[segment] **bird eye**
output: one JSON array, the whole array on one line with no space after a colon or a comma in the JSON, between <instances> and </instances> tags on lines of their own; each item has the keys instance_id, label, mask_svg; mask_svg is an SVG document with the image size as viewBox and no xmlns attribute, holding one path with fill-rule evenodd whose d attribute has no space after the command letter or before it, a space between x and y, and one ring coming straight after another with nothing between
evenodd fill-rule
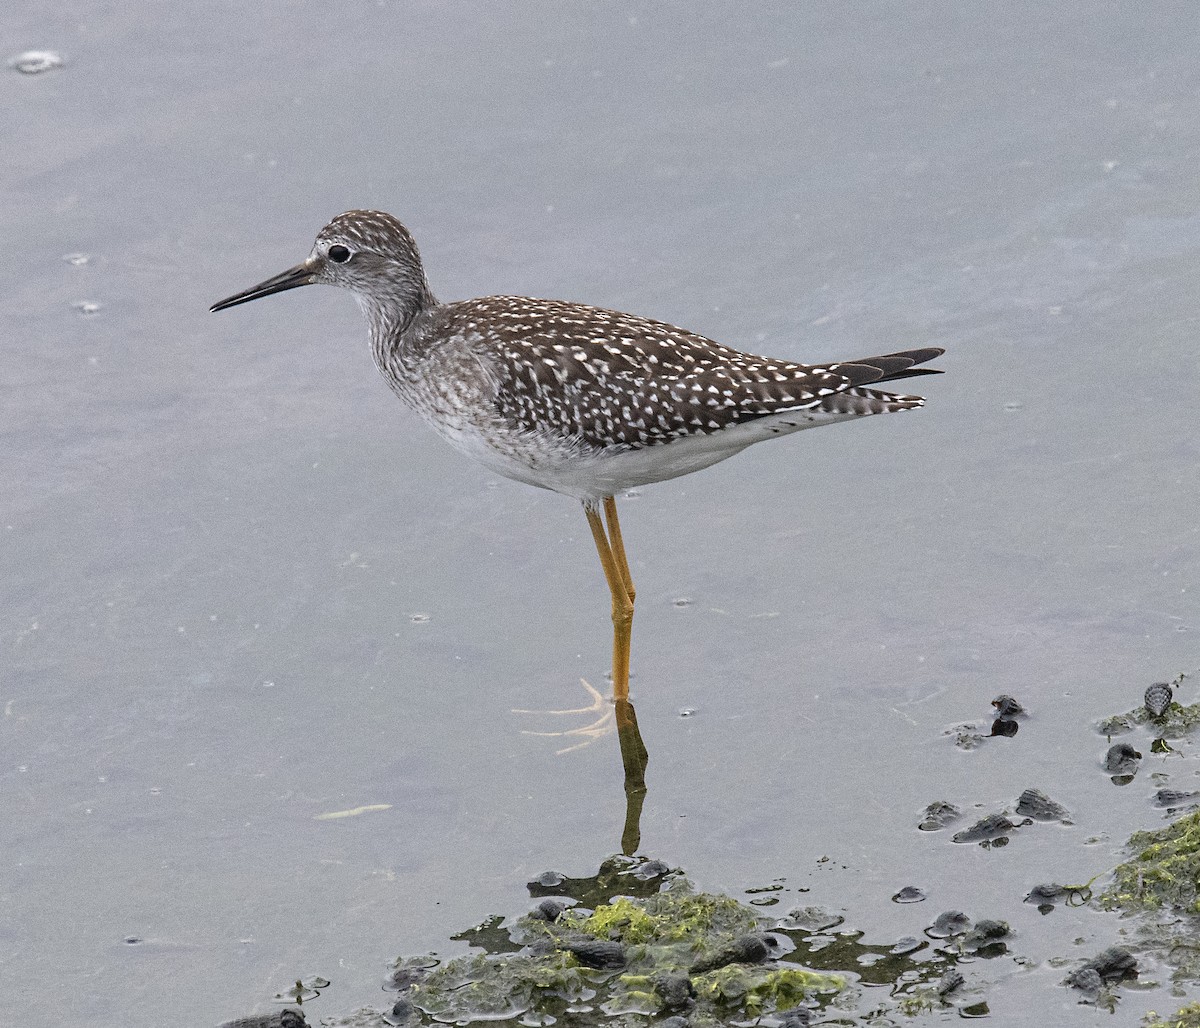
<instances>
[{"instance_id":1,"label":"bird eye","mask_svg":"<svg viewBox=\"0 0 1200 1028\"><path fill-rule=\"evenodd\" d=\"M341 264L349 261L352 255L351 249L343 245L337 244L330 247L328 251L328 258L335 263Z\"/></svg>"}]
</instances>

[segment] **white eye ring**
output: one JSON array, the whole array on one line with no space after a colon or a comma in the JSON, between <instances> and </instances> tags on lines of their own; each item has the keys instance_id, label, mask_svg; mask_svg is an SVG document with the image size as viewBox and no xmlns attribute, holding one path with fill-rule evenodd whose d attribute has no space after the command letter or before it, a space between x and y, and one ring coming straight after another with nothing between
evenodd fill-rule
<instances>
[{"instance_id":1,"label":"white eye ring","mask_svg":"<svg viewBox=\"0 0 1200 1028\"><path fill-rule=\"evenodd\" d=\"M351 250L347 247L341 244L333 244L326 253L328 257L333 263L342 264L347 263L353 255Z\"/></svg>"}]
</instances>

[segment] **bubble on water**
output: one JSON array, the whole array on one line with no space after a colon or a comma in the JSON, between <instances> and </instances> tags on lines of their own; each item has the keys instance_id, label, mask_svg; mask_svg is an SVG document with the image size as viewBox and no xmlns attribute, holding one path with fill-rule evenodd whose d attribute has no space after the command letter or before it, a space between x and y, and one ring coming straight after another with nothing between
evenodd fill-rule
<instances>
[{"instance_id":1,"label":"bubble on water","mask_svg":"<svg viewBox=\"0 0 1200 1028\"><path fill-rule=\"evenodd\" d=\"M432 619L430 614L423 612L415 612L410 615L410 619L413 624L423 624L427 623Z\"/></svg>"},{"instance_id":2,"label":"bubble on water","mask_svg":"<svg viewBox=\"0 0 1200 1028\"><path fill-rule=\"evenodd\" d=\"M91 259L90 255L82 252L74 252L63 255L62 260L74 266L82 266L88 264Z\"/></svg>"},{"instance_id":3,"label":"bubble on water","mask_svg":"<svg viewBox=\"0 0 1200 1028\"><path fill-rule=\"evenodd\" d=\"M72 303L71 307L85 317L95 316L101 309L101 304L94 301L89 301L81 300Z\"/></svg>"},{"instance_id":4,"label":"bubble on water","mask_svg":"<svg viewBox=\"0 0 1200 1028\"><path fill-rule=\"evenodd\" d=\"M8 66L24 74L33 75L63 67L63 58L56 52L48 50L30 50L21 53L9 59Z\"/></svg>"},{"instance_id":5,"label":"bubble on water","mask_svg":"<svg viewBox=\"0 0 1200 1028\"><path fill-rule=\"evenodd\" d=\"M675 607L680 608L688 607L694 604L694 599L684 596L675 598L672 602Z\"/></svg>"}]
</instances>

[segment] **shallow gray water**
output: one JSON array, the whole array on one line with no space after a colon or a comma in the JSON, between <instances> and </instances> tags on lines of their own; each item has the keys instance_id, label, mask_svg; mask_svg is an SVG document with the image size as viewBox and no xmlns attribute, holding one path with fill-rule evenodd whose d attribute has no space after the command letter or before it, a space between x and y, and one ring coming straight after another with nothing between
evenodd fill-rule
<instances>
[{"instance_id":1,"label":"shallow gray water","mask_svg":"<svg viewBox=\"0 0 1200 1028\"><path fill-rule=\"evenodd\" d=\"M524 734L587 720L511 712L586 703L579 678L602 685L609 654L606 590L577 503L500 480L462 461L394 401L372 367L359 314L347 294L310 289L213 316L207 305L300 260L329 216L358 205L388 208L413 228L439 297L515 292L584 300L665 319L745 348L799 360L842 359L927 343L948 348L925 411L792 437L622 503L638 592L633 691L651 760L641 850L684 868L704 888L738 891L784 879L784 902L827 904L880 943L916 931L946 907L1011 920L1029 967L1006 960L972 968L1001 1024L1109 1022L1066 990L1049 957L1085 957L1119 939L1118 921L1084 908L1042 918L1019 898L1039 880L1081 881L1113 865L1130 830L1158 825L1151 773L1195 785L1195 751L1146 763L1134 784L1117 790L1097 767L1106 745L1089 724L1138 703L1145 684L1197 666L1197 257L1198 15L1184 5L880 3L753 12L742 4L494 5L43 5L20 0L0 12L7 47L60 51L62 69L0 75L6 140L1 522L0 1021L17 1025L209 1024L259 1008L300 976L331 979L311 1018L388 1001L377 989L392 956L435 949L489 913L524 909L524 882L548 866L585 876L618 847L625 808L614 737L561 756L563 741ZM991 852L914 831L922 806L939 797L995 811L1034 785L1072 809L1075 826L1032 830ZM1014 693L1037 715L1013 738L961 753L943 730L986 715L997 693ZM1120 1018L1179 1003L1159 990L1128 991ZM930 893L917 912L888 898L910 882ZM325 821L317 815L386 803L388 808Z\"/></svg>"}]
</instances>

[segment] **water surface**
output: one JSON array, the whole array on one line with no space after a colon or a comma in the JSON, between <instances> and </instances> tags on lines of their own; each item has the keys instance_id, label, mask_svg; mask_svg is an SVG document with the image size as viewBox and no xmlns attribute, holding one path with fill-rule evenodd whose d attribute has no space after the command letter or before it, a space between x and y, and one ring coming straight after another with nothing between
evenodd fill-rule
<instances>
[{"instance_id":1,"label":"water surface","mask_svg":"<svg viewBox=\"0 0 1200 1028\"><path fill-rule=\"evenodd\" d=\"M511 711L582 705L581 677L602 686L609 654L607 593L576 503L495 478L463 461L394 401L374 369L350 296L314 288L213 316L207 305L300 260L327 218L352 206L390 209L414 230L439 297L524 292L629 309L786 359L832 361L924 344L948 348L924 411L789 438L622 502L637 589L633 693L650 758L641 850L684 868L704 888L737 892L783 879L785 902L824 903L886 943L953 907L1011 920L1030 968L1004 960L971 969L1003 1024L1093 1023L1048 958L1087 956L1117 940L1117 922L1085 908L1042 917L1018 900L1037 881L1083 881L1116 862L1130 830L1159 824L1152 773L1195 783L1195 753L1156 759L1125 789L1104 777L1095 719L1136 705L1146 684L1197 666L1196 262L1197 20L1181 8L1078 3L987 7L931 2L759 11L738 4L512 5L92 5L7 5L0 20L9 48L59 51L64 67L33 76L5 68L7 288L3 292L3 675L0 729L0 996L14 1025L209 1023L261 1009L299 976L330 978L313 1019L388 1000L377 989L392 956L448 947L448 934L528 903L523 883L549 866L583 877L619 847L625 807L615 738L561 756L559 741L521 733L577 722ZM985 814L1035 785L1075 815L987 851L914 830L925 803L944 798ZM1035 712L1016 737L963 753L944 734L1007 691ZM1155 991L1124 993L1121 1018L1175 1002ZM906 883L930 894L920 913L888 901ZM387 804L350 818L318 815Z\"/></svg>"}]
</instances>

